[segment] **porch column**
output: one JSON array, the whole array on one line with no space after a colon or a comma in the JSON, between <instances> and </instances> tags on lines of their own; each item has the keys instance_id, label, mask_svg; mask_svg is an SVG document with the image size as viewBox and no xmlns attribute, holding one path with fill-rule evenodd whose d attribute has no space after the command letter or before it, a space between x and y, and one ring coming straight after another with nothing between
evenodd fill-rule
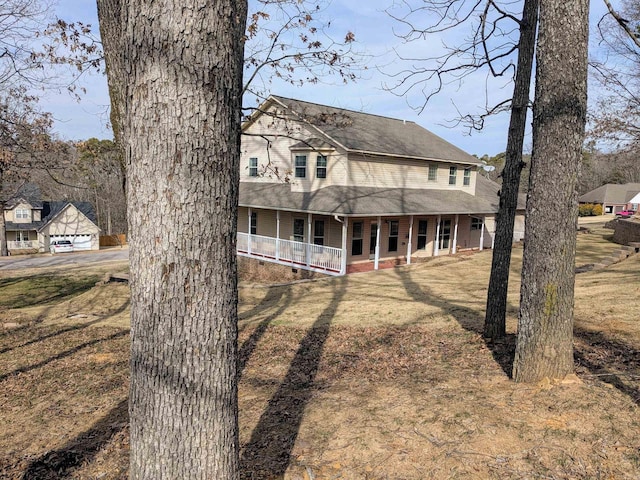
<instances>
[{"instance_id":1,"label":"porch column","mask_svg":"<svg viewBox=\"0 0 640 480\"><path fill-rule=\"evenodd\" d=\"M457 236L458 232L459 216L457 213L455 216L455 218L454 235L453 240L452 254L456 254L457 250Z\"/></svg>"},{"instance_id":2,"label":"porch column","mask_svg":"<svg viewBox=\"0 0 640 480\"><path fill-rule=\"evenodd\" d=\"M481 227L480 240L479 251L482 251L484 247L484 238L485 220L485 216L482 216L482 222Z\"/></svg>"},{"instance_id":3,"label":"porch column","mask_svg":"<svg viewBox=\"0 0 640 480\"><path fill-rule=\"evenodd\" d=\"M378 270L379 264L380 241L380 233L382 226L381 222L381 218L380 215L377 219L376 243L376 245L374 259L374 270Z\"/></svg>"},{"instance_id":4,"label":"porch column","mask_svg":"<svg viewBox=\"0 0 640 480\"><path fill-rule=\"evenodd\" d=\"M412 214L409 219L409 232L407 250L407 265L410 265L411 263L412 240L412 234L414 218Z\"/></svg>"},{"instance_id":5,"label":"porch column","mask_svg":"<svg viewBox=\"0 0 640 480\"><path fill-rule=\"evenodd\" d=\"M248 211L248 224L247 235L248 233L247 239L247 243L248 243L247 247L247 251L250 256L251 254L251 222L252 210L249 206Z\"/></svg>"},{"instance_id":6,"label":"porch column","mask_svg":"<svg viewBox=\"0 0 640 480\"><path fill-rule=\"evenodd\" d=\"M280 210L276 210L276 240L275 253L275 257L276 261L278 261L280 256L279 254L280 240Z\"/></svg>"},{"instance_id":7,"label":"porch column","mask_svg":"<svg viewBox=\"0 0 640 480\"><path fill-rule=\"evenodd\" d=\"M344 217L344 221L342 223L342 246L341 269L340 273L344 275L346 274L347 264L347 259L348 253L347 249L348 231L348 217Z\"/></svg>"},{"instance_id":8,"label":"porch column","mask_svg":"<svg viewBox=\"0 0 640 480\"><path fill-rule=\"evenodd\" d=\"M307 222L308 224L308 228L306 252L306 265L310 267L311 255L311 250L312 228L312 215L313 214L309 213Z\"/></svg>"},{"instance_id":9,"label":"porch column","mask_svg":"<svg viewBox=\"0 0 640 480\"><path fill-rule=\"evenodd\" d=\"M440 229L441 217L439 214L437 217L436 230L435 241L434 243L433 256L438 256L439 254L439 243Z\"/></svg>"}]
</instances>

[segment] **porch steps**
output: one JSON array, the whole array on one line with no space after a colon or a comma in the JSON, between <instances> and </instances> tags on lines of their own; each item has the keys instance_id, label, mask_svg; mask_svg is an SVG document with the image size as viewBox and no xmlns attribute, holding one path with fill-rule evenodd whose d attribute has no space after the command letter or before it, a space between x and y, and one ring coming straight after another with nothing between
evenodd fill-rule
<instances>
[{"instance_id":1,"label":"porch steps","mask_svg":"<svg viewBox=\"0 0 640 480\"><path fill-rule=\"evenodd\" d=\"M640 252L640 242L631 242L629 245L623 246L618 251L614 253L609 257L605 258L598 263L594 264L594 269L601 269L611 265L619 262L635 254Z\"/></svg>"}]
</instances>

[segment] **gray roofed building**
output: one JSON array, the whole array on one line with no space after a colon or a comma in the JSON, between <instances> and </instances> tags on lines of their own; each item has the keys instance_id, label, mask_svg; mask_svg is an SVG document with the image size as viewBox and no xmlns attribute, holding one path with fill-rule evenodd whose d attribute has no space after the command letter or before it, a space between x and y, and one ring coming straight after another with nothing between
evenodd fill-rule
<instances>
[{"instance_id":1,"label":"gray roofed building","mask_svg":"<svg viewBox=\"0 0 640 480\"><path fill-rule=\"evenodd\" d=\"M295 267L337 274L413 262L420 258L455 253L462 249L479 250L492 247L500 186L481 175L479 160L413 122L271 95L243 126L238 226L238 254ZM513 240L520 240L524 234L525 195L520 195Z\"/></svg>"},{"instance_id":2,"label":"gray roofed building","mask_svg":"<svg viewBox=\"0 0 640 480\"><path fill-rule=\"evenodd\" d=\"M316 128L319 135L323 136L329 145L338 145L351 152L359 152L378 155L419 159L433 159L479 165L478 159L468 154L459 148L413 122L328 106L272 95L270 99L291 112L303 121Z\"/></svg>"},{"instance_id":3,"label":"gray roofed building","mask_svg":"<svg viewBox=\"0 0 640 480\"><path fill-rule=\"evenodd\" d=\"M640 183L628 183L624 184L606 184L582 195L578 199L579 203L585 203L598 204L602 205L603 213L615 213L625 209L630 202L640 191Z\"/></svg>"}]
</instances>

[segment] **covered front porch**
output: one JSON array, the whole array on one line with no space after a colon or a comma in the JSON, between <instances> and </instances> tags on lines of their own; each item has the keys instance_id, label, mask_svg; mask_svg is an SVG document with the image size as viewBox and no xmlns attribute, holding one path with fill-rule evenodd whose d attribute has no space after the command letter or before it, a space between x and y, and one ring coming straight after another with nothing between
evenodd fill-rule
<instances>
[{"instance_id":1,"label":"covered front porch","mask_svg":"<svg viewBox=\"0 0 640 480\"><path fill-rule=\"evenodd\" d=\"M343 275L350 272L379 269L389 265L410 264L418 258L454 254L461 249L482 250L493 245L486 216L459 215L425 215L356 217L248 208L241 207L238 226L237 253L241 256L331 275Z\"/></svg>"}]
</instances>

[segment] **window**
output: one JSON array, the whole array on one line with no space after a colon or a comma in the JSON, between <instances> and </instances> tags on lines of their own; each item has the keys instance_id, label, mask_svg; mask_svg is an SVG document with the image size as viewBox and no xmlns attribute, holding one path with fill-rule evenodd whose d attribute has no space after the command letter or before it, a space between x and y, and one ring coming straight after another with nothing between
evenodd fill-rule
<instances>
[{"instance_id":1,"label":"window","mask_svg":"<svg viewBox=\"0 0 640 480\"><path fill-rule=\"evenodd\" d=\"M449 185L455 185L456 183L457 171L457 167L453 166L449 168Z\"/></svg>"},{"instance_id":2,"label":"window","mask_svg":"<svg viewBox=\"0 0 640 480\"><path fill-rule=\"evenodd\" d=\"M481 230L483 221L481 218L473 217L471 219L471 231L477 230Z\"/></svg>"},{"instance_id":3,"label":"window","mask_svg":"<svg viewBox=\"0 0 640 480\"><path fill-rule=\"evenodd\" d=\"M16 241L20 242L24 242L29 241L29 232L25 231L17 231L16 234Z\"/></svg>"},{"instance_id":4,"label":"window","mask_svg":"<svg viewBox=\"0 0 640 480\"><path fill-rule=\"evenodd\" d=\"M354 256L362 255L363 251L363 222L354 222L353 225L352 246L352 250L351 254Z\"/></svg>"},{"instance_id":5,"label":"window","mask_svg":"<svg viewBox=\"0 0 640 480\"><path fill-rule=\"evenodd\" d=\"M370 254L374 256L377 244L377 233L378 227L377 223L371 223L370 244Z\"/></svg>"},{"instance_id":6,"label":"window","mask_svg":"<svg viewBox=\"0 0 640 480\"><path fill-rule=\"evenodd\" d=\"M16 209L15 212L15 218L18 219L28 219L29 217L29 210L27 209Z\"/></svg>"},{"instance_id":7,"label":"window","mask_svg":"<svg viewBox=\"0 0 640 480\"><path fill-rule=\"evenodd\" d=\"M255 157L253 157L249 159L249 176L253 177L257 177L258 175L258 159Z\"/></svg>"},{"instance_id":8,"label":"window","mask_svg":"<svg viewBox=\"0 0 640 480\"><path fill-rule=\"evenodd\" d=\"M304 226L305 222L304 219L294 219L293 229L293 233L294 241L300 242L304 242Z\"/></svg>"},{"instance_id":9,"label":"window","mask_svg":"<svg viewBox=\"0 0 640 480\"><path fill-rule=\"evenodd\" d=\"M250 234L252 235L256 235L257 233L257 215L256 211L251 213L250 222Z\"/></svg>"},{"instance_id":10,"label":"window","mask_svg":"<svg viewBox=\"0 0 640 480\"><path fill-rule=\"evenodd\" d=\"M471 180L471 168L466 168L464 169L463 180L463 185L466 186L470 186Z\"/></svg>"},{"instance_id":11,"label":"window","mask_svg":"<svg viewBox=\"0 0 640 480\"><path fill-rule=\"evenodd\" d=\"M428 181L437 181L437 175L438 169L437 165L430 164L429 166L428 175Z\"/></svg>"},{"instance_id":12,"label":"window","mask_svg":"<svg viewBox=\"0 0 640 480\"><path fill-rule=\"evenodd\" d=\"M306 176L306 155L296 155L295 158L295 177L298 178L305 178Z\"/></svg>"},{"instance_id":13,"label":"window","mask_svg":"<svg viewBox=\"0 0 640 480\"><path fill-rule=\"evenodd\" d=\"M399 223L397 220L389 221L389 241L388 252L394 252L398 250L398 239Z\"/></svg>"},{"instance_id":14,"label":"window","mask_svg":"<svg viewBox=\"0 0 640 480\"><path fill-rule=\"evenodd\" d=\"M314 234L313 243L316 245L324 245L324 230L325 224L324 220L314 220Z\"/></svg>"},{"instance_id":15,"label":"window","mask_svg":"<svg viewBox=\"0 0 640 480\"><path fill-rule=\"evenodd\" d=\"M427 243L427 227L428 225L427 220L419 220L418 226L417 245L417 250L425 250Z\"/></svg>"},{"instance_id":16,"label":"window","mask_svg":"<svg viewBox=\"0 0 640 480\"><path fill-rule=\"evenodd\" d=\"M326 178L327 172L327 157L323 155L318 155L317 157L316 174L317 178Z\"/></svg>"},{"instance_id":17,"label":"window","mask_svg":"<svg viewBox=\"0 0 640 480\"><path fill-rule=\"evenodd\" d=\"M439 246L439 250L449 249L451 229L451 220L447 219L448 220L441 220L440 225Z\"/></svg>"}]
</instances>

